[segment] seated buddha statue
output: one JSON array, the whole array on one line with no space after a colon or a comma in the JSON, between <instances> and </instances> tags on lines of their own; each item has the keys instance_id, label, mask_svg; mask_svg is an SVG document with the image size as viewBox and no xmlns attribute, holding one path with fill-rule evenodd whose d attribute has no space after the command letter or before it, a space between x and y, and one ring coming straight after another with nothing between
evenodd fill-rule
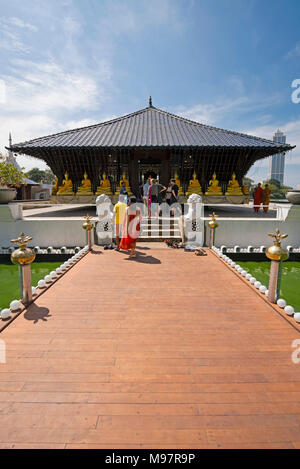
<instances>
[{"instance_id":1,"label":"seated buddha statue","mask_svg":"<svg viewBox=\"0 0 300 469\"><path fill-rule=\"evenodd\" d=\"M56 178L56 182L52 189L52 195L56 195L58 191L59 187L58 178Z\"/></svg>"},{"instance_id":2,"label":"seated buddha statue","mask_svg":"<svg viewBox=\"0 0 300 469\"><path fill-rule=\"evenodd\" d=\"M129 182L126 178L126 174L124 172L122 175L122 178L120 182L119 186L116 191L116 194L119 195L120 193L120 189L123 182L124 182L128 195L132 195L131 190Z\"/></svg>"},{"instance_id":3,"label":"seated buddha statue","mask_svg":"<svg viewBox=\"0 0 300 469\"><path fill-rule=\"evenodd\" d=\"M190 195L194 193L200 195L202 195L202 189L198 179L197 178L196 172L194 171L193 175L193 179L191 180L190 181L186 195Z\"/></svg>"},{"instance_id":4,"label":"seated buddha statue","mask_svg":"<svg viewBox=\"0 0 300 469\"><path fill-rule=\"evenodd\" d=\"M59 189L57 193L59 195L65 195L74 194L73 189L73 185L71 180L69 179L68 172L65 173L65 178L63 181L63 185L59 187Z\"/></svg>"},{"instance_id":5,"label":"seated buddha statue","mask_svg":"<svg viewBox=\"0 0 300 469\"><path fill-rule=\"evenodd\" d=\"M233 172L232 179L229 181L226 193L226 195L243 195L243 193L238 181L237 181L235 172L234 174Z\"/></svg>"},{"instance_id":6,"label":"seated buddha statue","mask_svg":"<svg viewBox=\"0 0 300 469\"><path fill-rule=\"evenodd\" d=\"M77 194L84 195L91 195L93 194L91 188L91 182L88 178L86 171L85 170L84 177L84 178L81 185L78 189Z\"/></svg>"},{"instance_id":7,"label":"seated buddha statue","mask_svg":"<svg viewBox=\"0 0 300 469\"><path fill-rule=\"evenodd\" d=\"M214 173L211 180L209 182L209 186L205 194L208 195L223 195L222 193L222 189L219 184L219 182L216 177L216 173L214 171Z\"/></svg>"},{"instance_id":8,"label":"seated buddha statue","mask_svg":"<svg viewBox=\"0 0 300 469\"><path fill-rule=\"evenodd\" d=\"M96 194L99 195L103 194L110 195L112 194L110 181L109 180L107 177L105 171L102 176L102 179L99 186L98 185Z\"/></svg>"},{"instance_id":9,"label":"seated buddha statue","mask_svg":"<svg viewBox=\"0 0 300 469\"><path fill-rule=\"evenodd\" d=\"M174 178L175 180L175 184L178 186L179 190L179 194L182 194L183 190L181 184L181 180L180 182L179 176L176 170L174 176L173 180Z\"/></svg>"},{"instance_id":10,"label":"seated buddha statue","mask_svg":"<svg viewBox=\"0 0 300 469\"><path fill-rule=\"evenodd\" d=\"M174 177L176 185L179 187L181 186L179 177L177 171L175 171Z\"/></svg>"},{"instance_id":11,"label":"seated buddha statue","mask_svg":"<svg viewBox=\"0 0 300 469\"><path fill-rule=\"evenodd\" d=\"M242 192L244 195L249 195L249 188L243 183L241 186Z\"/></svg>"}]
</instances>

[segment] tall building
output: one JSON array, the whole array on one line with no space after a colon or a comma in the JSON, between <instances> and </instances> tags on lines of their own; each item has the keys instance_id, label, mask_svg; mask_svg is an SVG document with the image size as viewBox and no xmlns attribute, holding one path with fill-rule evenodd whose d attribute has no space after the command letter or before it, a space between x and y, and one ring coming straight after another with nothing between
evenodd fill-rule
<instances>
[{"instance_id":1,"label":"tall building","mask_svg":"<svg viewBox=\"0 0 300 469\"><path fill-rule=\"evenodd\" d=\"M284 177L285 155L285 153L280 153L269 157L269 166L268 179L274 179L278 180L283 185ZM286 136L278 129L274 136L273 137L273 142L276 143L285 144L286 142Z\"/></svg>"}]
</instances>

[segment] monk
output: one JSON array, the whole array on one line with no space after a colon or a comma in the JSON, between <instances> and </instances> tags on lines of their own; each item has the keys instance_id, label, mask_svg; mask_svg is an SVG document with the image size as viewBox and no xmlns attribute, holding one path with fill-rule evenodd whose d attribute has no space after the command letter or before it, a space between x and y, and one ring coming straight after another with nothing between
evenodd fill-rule
<instances>
[{"instance_id":1,"label":"monk","mask_svg":"<svg viewBox=\"0 0 300 469\"><path fill-rule=\"evenodd\" d=\"M269 208L270 200L271 191L268 184L265 184L265 188L262 191L262 200L263 208L264 212L268 212Z\"/></svg>"},{"instance_id":2,"label":"monk","mask_svg":"<svg viewBox=\"0 0 300 469\"><path fill-rule=\"evenodd\" d=\"M255 188L253 196L254 196L254 202L253 207L255 212L259 212L261 203L262 203L262 190L261 183L258 183L257 187Z\"/></svg>"}]
</instances>

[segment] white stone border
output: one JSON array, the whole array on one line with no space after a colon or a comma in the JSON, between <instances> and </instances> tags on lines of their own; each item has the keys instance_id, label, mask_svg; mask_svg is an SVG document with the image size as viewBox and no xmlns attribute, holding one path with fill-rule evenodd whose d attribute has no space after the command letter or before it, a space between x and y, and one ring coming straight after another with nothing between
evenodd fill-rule
<instances>
[{"instance_id":1,"label":"white stone border","mask_svg":"<svg viewBox=\"0 0 300 469\"><path fill-rule=\"evenodd\" d=\"M88 251L89 247L86 246L81 249L78 247L74 249L70 249L64 248L70 252L65 252L65 254L69 254L73 253L73 256L66 261L54 271L53 271L48 274L42 279L38 281L37 287L35 287L32 287L32 294L33 296L37 295L37 288L45 291L59 276L67 272L67 270L71 267ZM0 319L5 320L10 318L12 314L17 312L22 306L21 300L13 300L10 304L10 308L5 308L0 311ZM75 249L79 249L79 251L75 253ZM48 249L54 249L49 247ZM48 254L50 252L45 252ZM35 251L39 253L39 251Z\"/></svg>"},{"instance_id":2,"label":"white stone border","mask_svg":"<svg viewBox=\"0 0 300 469\"><path fill-rule=\"evenodd\" d=\"M54 248L51 246L43 248L38 247L40 246L36 246L32 248L35 252L37 254L74 254L80 252L83 248L77 246L74 248L68 248L64 246L60 248ZM6 248L2 247L1 249L0 247L0 255L3 254L10 254L15 250L19 248L17 247L10 247Z\"/></svg>"},{"instance_id":3,"label":"white stone border","mask_svg":"<svg viewBox=\"0 0 300 469\"><path fill-rule=\"evenodd\" d=\"M239 275L240 275L250 282L260 293L265 294L267 298L269 292L266 286L264 285L249 273L231 259L218 248L213 245L212 250L222 259L230 266L236 270ZM285 311L288 316L293 316L296 322L300 324L300 312L295 312L293 306L287 305L284 299L281 298L277 300L277 305ZM224 246L222 246L222 247L224 251ZM250 245L249 248L253 248ZM250 252L249 250L246 252Z\"/></svg>"},{"instance_id":4,"label":"white stone border","mask_svg":"<svg viewBox=\"0 0 300 469\"><path fill-rule=\"evenodd\" d=\"M230 247L223 245L218 248L223 254L228 253L263 253L266 251L267 247L263 245L255 247L251 246L246 246L242 247L237 245L235 246ZM300 247L287 246L287 249L289 253L300 253Z\"/></svg>"}]
</instances>

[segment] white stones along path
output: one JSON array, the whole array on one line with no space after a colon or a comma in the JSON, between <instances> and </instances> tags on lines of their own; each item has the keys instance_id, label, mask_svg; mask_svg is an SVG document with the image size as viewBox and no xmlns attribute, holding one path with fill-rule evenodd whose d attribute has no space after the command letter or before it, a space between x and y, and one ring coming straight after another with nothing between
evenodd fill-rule
<instances>
[{"instance_id":1,"label":"white stones along path","mask_svg":"<svg viewBox=\"0 0 300 469\"><path fill-rule=\"evenodd\" d=\"M34 297L37 293L37 287L41 289L45 289L50 286L53 281L63 274L83 256L89 250L88 246L86 246L81 249L77 246L73 251L74 255L60 266L56 270L51 272L42 279L39 280L36 287L32 286L32 294ZM0 313L0 317L2 320L6 320L10 318L12 314L17 312L22 306L21 300L13 300L10 304L9 308L2 309ZM47 249L51 249L50 253L59 254L67 248L63 248L54 251L51 247ZM40 247L33 248L38 252L39 252Z\"/></svg>"},{"instance_id":2,"label":"white stones along path","mask_svg":"<svg viewBox=\"0 0 300 469\"><path fill-rule=\"evenodd\" d=\"M225 250L223 245L220 249L214 246L213 245L212 250L222 259L230 266L236 270L239 275L243 276L247 280L261 293L268 297L269 292L266 286L264 285L253 276L232 260L226 254L221 251ZM277 300L277 305L285 311L288 316L293 316L296 322L300 323L300 312L294 312L294 308L287 304L285 300L281 298ZM246 252L252 252L253 247L249 246ZM237 250L234 252L238 252ZM238 246L235 247L238 248Z\"/></svg>"}]
</instances>

